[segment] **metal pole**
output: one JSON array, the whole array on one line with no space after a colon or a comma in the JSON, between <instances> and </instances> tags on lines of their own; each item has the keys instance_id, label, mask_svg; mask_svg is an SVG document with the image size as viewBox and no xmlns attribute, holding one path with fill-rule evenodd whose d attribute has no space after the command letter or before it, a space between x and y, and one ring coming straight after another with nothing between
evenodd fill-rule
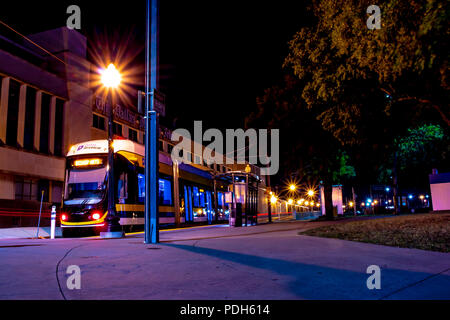
<instances>
[{"instance_id":1,"label":"metal pole","mask_svg":"<svg viewBox=\"0 0 450 320\"><path fill-rule=\"evenodd\" d=\"M269 193L268 200L268 222L271 223L272 221L271 205L271 197L270 193L271 189L270 184L270 175L267 175L267 185Z\"/></svg>"},{"instance_id":2,"label":"metal pole","mask_svg":"<svg viewBox=\"0 0 450 320\"><path fill-rule=\"evenodd\" d=\"M51 232L50 239L55 239L55 235L56 217L56 206L52 206L51 215Z\"/></svg>"},{"instance_id":3,"label":"metal pole","mask_svg":"<svg viewBox=\"0 0 450 320\"><path fill-rule=\"evenodd\" d=\"M116 214L115 203L115 194L114 171L114 161L113 138L113 103L111 91L109 92L110 100L110 106L108 116L108 178L107 185L108 183L107 206L107 216L105 220L106 226L104 227L104 231L100 232L100 238L119 238L123 237L123 233Z\"/></svg>"},{"instance_id":4,"label":"metal pole","mask_svg":"<svg viewBox=\"0 0 450 320\"><path fill-rule=\"evenodd\" d=\"M147 0L146 47L145 99L146 138L145 145L145 190L146 195L145 200L145 238L144 242L147 244L153 243L154 244L159 242L158 211L158 162L159 158L158 143L159 136L158 129L158 117L157 113L154 109L154 94L157 84L157 32L158 4L158 0Z\"/></svg>"},{"instance_id":5,"label":"metal pole","mask_svg":"<svg viewBox=\"0 0 450 320\"><path fill-rule=\"evenodd\" d=\"M355 217L357 215L356 212L356 199L354 189L354 187L352 187L352 195L353 205L354 213Z\"/></svg>"}]
</instances>

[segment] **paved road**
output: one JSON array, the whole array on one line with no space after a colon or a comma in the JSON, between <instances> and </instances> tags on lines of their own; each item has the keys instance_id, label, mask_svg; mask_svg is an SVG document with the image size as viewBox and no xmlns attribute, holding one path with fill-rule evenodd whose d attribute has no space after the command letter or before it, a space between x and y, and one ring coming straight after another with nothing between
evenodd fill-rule
<instances>
[{"instance_id":1,"label":"paved road","mask_svg":"<svg viewBox=\"0 0 450 320\"><path fill-rule=\"evenodd\" d=\"M233 229L221 226L165 231L161 232L161 243L157 245L144 245L142 234L130 235L123 239L103 240L96 238L44 240L17 239L11 240L0 240L0 299L450 299L450 254L383 246L339 240L297 235L299 231L329 222L281 222L272 224ZM381 290L369 290L366 285L367 277L366 270L369 265L378 265L381 269ZM69 265L78 265L81 270L81 290L69 290L66 285L67 277L66 271Z\"/></svg>"}]
</instances>

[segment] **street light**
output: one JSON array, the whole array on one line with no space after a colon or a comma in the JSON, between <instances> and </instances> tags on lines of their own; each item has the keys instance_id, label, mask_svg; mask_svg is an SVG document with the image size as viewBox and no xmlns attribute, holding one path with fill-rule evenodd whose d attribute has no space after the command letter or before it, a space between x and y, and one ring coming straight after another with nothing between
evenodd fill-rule
<instances>
[{"instance_id":1,"label":"street light","mask_svg":"<svg viewBox=\"0 0 450 320\"><path fill-rule=\"evenodd\" d=\"M271 203L274 204L277 202L277 197L274 195L272 195L270 199Z\"/></svg>"},{"instance_id":2,"label":"street light","mask_svg":"<svg viewBox=\"0 0 450 320\"><path fill-rule=\"evenodd\" d=\"M290 184L289 188L291 192L292 191L295 191L296 190L296 186L294 184Z\"/></svg>"},{"instance_id":3,"label":"street light","mask_svg":"<svg viewBox=\"0 0 450 320\"><path fill-rule=\"evenodd\" d=\"M116 89L120 85L122 77L120 73L112 63L110 63L107 68L101 71L101 81L104 87Z\"/></svg>"},{"instance_id":4,"label":"street light","mask_svg":"<svg viewBox=\"0 0 450 320\"><path fill-rule=\"evenodd\" d=\"M313 197L315 195L315 191L311 189L310 188L307 192L307 195L311 197Z\"/></svg>"},{"instance_id":5,"label":"street light","mask_svg":"<svg viewBox=\"0 0 450 320\"><path fill-rule=\"evenodd\" d=\"M118 88L121 82L121 77L120 73L112 63L107 66L107 68L101 71L101 82L106 89L110 98L110 106L108 114L108 163L107 167L108 181L108 213L105 220L106 224L104 231L100 233L100 238L119 238L123 237L123 232L119 223L115 208L115 198L114 175L114 157L113 134L113 111L112 90Z\"/></svg>"},{"instance_id":6,"label":"street light","mask_svg":"<svg viewBox=\"0 0 450 320\"><path fill-rule=\"evenodd\" d=\"M293 201L293 199L288 199L288 204L291 205L292 205Z\"/></svg>"}]
</instances>

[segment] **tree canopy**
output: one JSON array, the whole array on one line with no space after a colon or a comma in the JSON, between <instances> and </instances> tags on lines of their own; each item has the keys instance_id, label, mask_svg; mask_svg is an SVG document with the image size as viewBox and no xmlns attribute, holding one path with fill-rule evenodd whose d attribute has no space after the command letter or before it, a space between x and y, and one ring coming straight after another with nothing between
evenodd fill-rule
<instances>
[{"instance_id":1,"label":"tree canopy","mask_svg":"<svg viewBox=\"0 0 450 320\"><path fill-rule=\"evenodd\" d=\"M448 96L449 92L448 69L449 2L433 0L389 0L379 4L381 11L381 28L370 30L365 23L369 16L366 11L371 1L351 1L321 0L313 2L312 11L316 19L312 26L304 28L297 32L289 44L289 53L283 65L289 69L300 79L305 82L301 95L309 107L320 110L318 117L324 128L330 131L344 144L363 143L364 129L359 124L367 114L367 107L380 108L389 115L393 108L412 109L411 116L420 117L430 109L434 110L445 125L450 126Z\"/></svg>"}]
</instances>

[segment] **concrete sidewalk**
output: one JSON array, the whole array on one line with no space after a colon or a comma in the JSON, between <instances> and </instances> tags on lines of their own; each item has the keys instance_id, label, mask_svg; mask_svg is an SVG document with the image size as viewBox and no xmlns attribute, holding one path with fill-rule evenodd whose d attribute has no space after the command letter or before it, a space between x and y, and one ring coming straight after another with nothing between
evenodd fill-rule
<instances>
[{"instance_id":1,"label":"concrete sidewalk","mask_svg":"<svg viewBox=\"0 0 450 320\"><path fill-rule=\"evenodd\" d=\"M37 227L17 227L15 228L0 228L0 239L19 239L36 238L37 232ZM39 230L38 236L44 238L50 238L50 227L40 227ZM62 237L62 232L60 227L55 227L55 237Z\"/></svg>"},{"instance_id":2,"label":"concrete sidewalk","mask_svg":"<svg viewBox=\"0 0 450 320\"><path fill-rule=\"evenodd\" d=\"M28 240L0 240L0 299L226 299L450 299L450 254L391 247L333 239L299 236L297 232L331 222L282 222L243 228L231 228L220 226L211 226L161 232L161 243L156 245L144 245L142 234L130 235L123 239L103 240L96 238L82 239ZM381 290L369 290L365 284L369 276L366 272L368 265L378 265L381 269ZM66 284L68 278L67 267L77 265L81 270L81 290L69 290Z\"/></svg>"}]
</instances>

